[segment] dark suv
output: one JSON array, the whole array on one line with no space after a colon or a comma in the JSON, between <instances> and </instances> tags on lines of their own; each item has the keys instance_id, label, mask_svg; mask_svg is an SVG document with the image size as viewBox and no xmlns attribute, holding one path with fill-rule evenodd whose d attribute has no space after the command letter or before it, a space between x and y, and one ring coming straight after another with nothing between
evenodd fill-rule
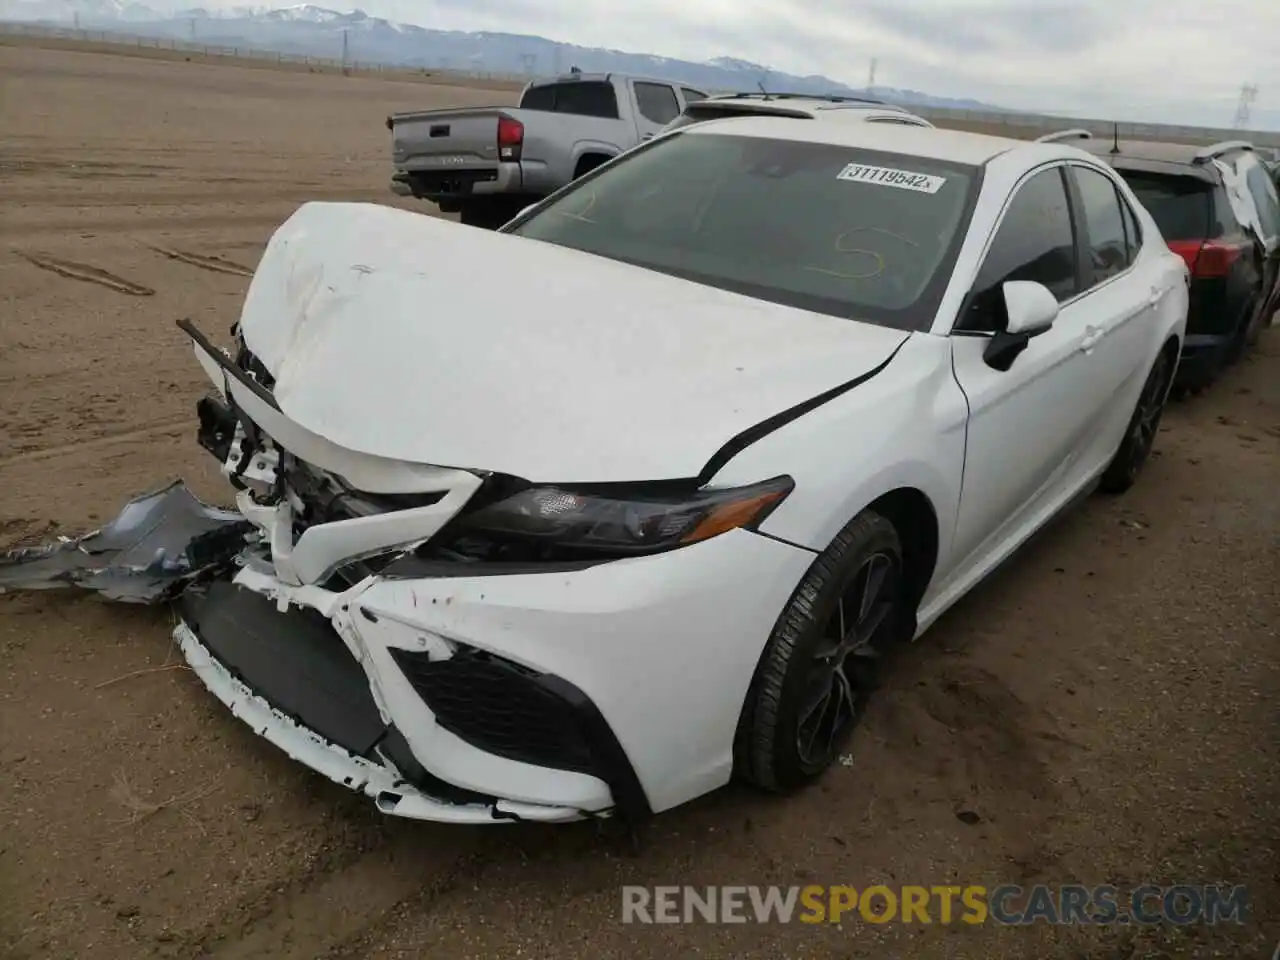
<instances>
[{"instance_id":1,"label":"dark suv","mask_svg":"<svg viewBox=\"0 0 1280 960\"><path fill-rule=\"evenodd\" d=\"M1186 337L1178 370L1178 385L1195 391L1213 381L1224 365L1238 360L1280 306L1280 199L1267 167L1249 143L1234 140L1207 147L1171 143L1095 138L1080 129L1050 135L1040 140L1078 140L1078 146L1112 165L1152 215L1169 247L1184 258L1191 272L1190 304Z\"/></svg>"}]
</instances>

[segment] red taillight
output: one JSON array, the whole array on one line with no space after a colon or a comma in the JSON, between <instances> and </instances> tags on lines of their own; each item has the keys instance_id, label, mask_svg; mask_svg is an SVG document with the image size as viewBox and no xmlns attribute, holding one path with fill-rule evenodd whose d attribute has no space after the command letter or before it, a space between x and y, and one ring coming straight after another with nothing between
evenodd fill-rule
<instances>
[{"instance_id":1,"label":"red taillight","mask_svg":"<svg viewBox=\"0 0 1280 960\"><path fill-rule=\"evenodd\" d=\"M1184 259L1193 277L1198 278L1219 278L1227 275L1235 261L1239 259L1245 249L1243 245L1211 241L1170 241L1168 247Z\"/></svg>"},{"instance_id":2,"label":"red taillight","mask_svg":"<svg viewBox=\"0 0 1280 960\"><path fill-rule=\"evenodd\" d=\"M497 126L497 141L500 159L513 161L519 159L523 142L524 132L523 124L516 119L504 116L499 116Z\"/></svg>"}]
</instances>

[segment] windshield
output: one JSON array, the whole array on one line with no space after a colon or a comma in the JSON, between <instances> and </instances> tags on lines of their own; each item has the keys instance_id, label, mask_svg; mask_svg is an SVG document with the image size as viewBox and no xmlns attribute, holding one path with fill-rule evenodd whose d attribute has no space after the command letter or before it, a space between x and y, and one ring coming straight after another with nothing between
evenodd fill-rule
<instances>
[{"instance_id":1,"label":"windshield","mask_svg":"<svg viewBox=\"0 0 1280 960\"><path fill-rule=\"evenodd\" d=\"M907 329L930 327L965 230L980 174L976 167L824 144L707 133L677 133L639 150L566 191L508 232L623 261L758 298L817 312Z\"/></svg>"}]
</instances>

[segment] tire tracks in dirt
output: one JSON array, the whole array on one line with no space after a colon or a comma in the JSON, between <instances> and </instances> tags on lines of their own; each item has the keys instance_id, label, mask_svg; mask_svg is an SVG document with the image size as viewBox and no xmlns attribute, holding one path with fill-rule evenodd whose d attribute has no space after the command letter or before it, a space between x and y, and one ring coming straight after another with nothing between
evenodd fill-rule
<instances>
[{"instance_id":1,"label":"tire tracks in dirt","mask_svg":"<svg viewBox=\"0 0 1280 960\"><path fill-rule=\"evenodd\" d=\"M297 206L285 204L283 213L248 212L241 214L219 214L188 216L177 213L160 216L134 216L130 217L45 219L35 223L0 223L0 237L29 238L39 236L53 236L64 237L69 234L116 232L127 233L180 229L184 232L233 228L275 227L280 225Z\"/></svg>"},{"instance_id":2,"label":"tire tracks in dirt","mask_svg":"<svg viewBox=\"0 0 1280 960\"><path fill-rule=\"evenodd\" d=\"M445 866L432 868L431 861L410 843L410 856L398 856L393 844L370 852L341 869L314 877L277 902L255 927L235 942L229 942L209 955L214 960L363 960L375 938L402 915L427 913L434 905L467 883L475 883L492 860L486 840L475 841L472 835L473 848L454 853ZM323 941L318 943L316 933L323 929Z\"/></svg>"},{"instance_id":3,"label":"tire tracks in dirt","mask_svg":"<svg viewBox=\"0 0 1280 960\"><path fill-rule=\"evenodd\" d=\"M433 832L430 842L424 843L420 831L406 836L405 826L361 819L356 836L344 842L340 836L325 844L335 852L304 866L283 882L270 881L266 888L249 889L195 932L178 941L179 955L221 960L352 960L365 956L364 947L384 926L406 911L423 911L467 881L475 881L491 858L489 849L494 841L468 832L431 831L431 825L411 825ZM326 942L316 943L320 930Z\"/></svg>"},{"instance_id":4,"label":"tire tracks in dirt","mask_svg":"<svg viewBox=\"0 0 1280 960\"><path fill-rule=\"evenodd\" d=\"M185 414L156 421L143 427L135 427L109 432L91 439L75 441L43 448L28 450L5 457L0 457L0 471L7 467L55 458L65 455L95 450L117 444L152 438L158 435L179 433L194 426L194 419L189 415Z\"/></svg>"},{"instance_id":5,"label":"tire tracks in dirt","mask_svg":"<svg viewBox=\"0 0 1280 960\"><path fill-rule=\"evenodd\" d=\"M255 274L252 268L218 256L195 253L143 242L145 247L170 259L213 272L228 274L251 278Z\"/></svg>"},{"instance_id":6,"label":"tire tracks in dirt","mask_svg":"<svg viewBox=\"0 0 1280 960\"><path fill-rule=\"evenodd\" d=\"M92 265L41 254L19 251L18 255L38 268L54 273L64 278L96 284L121 293L133 296L153 296L156 291L152 288L116 275L102 268Z\"/></svg>"},{"instance_id":7,"label":"tire tracks in dirt","mask_svg":"<svg viewBox=\"0 0 1280 960\"><path fill-rule=\"evenodd\" d=\"M387 830L375 821L353 817L350 825L355 835L347 837L340 836L341 827L326 830L325 842L318 848L318 854L285 874L245 887L235 899L187 934L169 938L169 949L180 956L210 958L276 956L273 949L290 944L292 904L304 905L315 900L314 890L325 889L326 880L342 875L366 862L382 862L378 853L388 845ZM326 901L322 906L330 915L341 906ZM258 953L254 943L260 943L267 953ZM270 934L279 927L280 935L274 938Z\"/></svg>"}]
</instances>

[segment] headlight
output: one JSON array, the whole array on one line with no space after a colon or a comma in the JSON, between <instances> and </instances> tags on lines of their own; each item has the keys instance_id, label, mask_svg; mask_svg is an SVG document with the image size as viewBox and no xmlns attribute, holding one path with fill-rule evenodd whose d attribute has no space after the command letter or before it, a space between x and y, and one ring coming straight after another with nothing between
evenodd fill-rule
<instances>
[{"instance_id":1,"label":"headlight","mask_svg":"<svg viewBox=\"0 0 1280 960\"><path fill-rule=\"evenodd\" d=\"M783 476L746 487L702 491L682 497L651 495L607 495L554 487L532 487L456 520L456 532L461 535L478 534L603 552L647 553L704 540L732 529L756 527L795 487L790 477Z\"/></svg>"}]
</instances>

